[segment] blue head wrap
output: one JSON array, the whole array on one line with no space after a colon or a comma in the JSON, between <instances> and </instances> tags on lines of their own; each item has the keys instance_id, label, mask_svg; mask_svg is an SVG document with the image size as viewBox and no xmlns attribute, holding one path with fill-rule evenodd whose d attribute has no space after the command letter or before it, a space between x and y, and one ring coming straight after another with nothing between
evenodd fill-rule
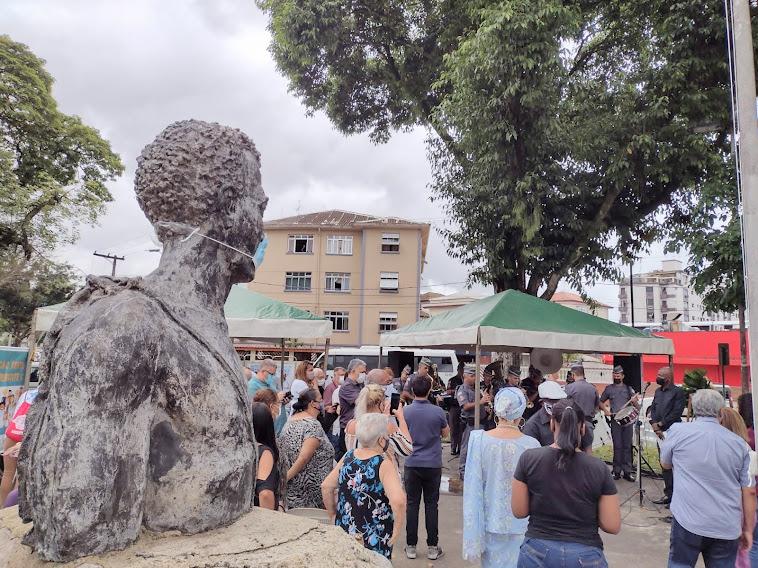
<instances>
[{"instance_id":1,"label":"blue head wrap","mask_svg":"<svg viewBox=\"0 0 758 568\"><path fill-rule=\"evenodd\" d=\"M497 416L509 420L515 420L521 418L526 408L527 402L525 395L520 388L514 387L507 387L501 389L496 395L494 403L494 411Z\"/></svg>"}]
</instances>

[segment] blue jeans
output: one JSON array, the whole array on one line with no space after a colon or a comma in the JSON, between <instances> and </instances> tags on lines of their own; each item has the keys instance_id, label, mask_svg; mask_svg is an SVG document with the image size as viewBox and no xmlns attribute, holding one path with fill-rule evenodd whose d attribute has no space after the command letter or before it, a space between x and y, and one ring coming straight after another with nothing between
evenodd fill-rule
<instances>
[{"instance_id":1,"label":"blue jeans","mask_svg":"<svg viewBox=\"0 0 758 568\"><path fill-rule=\"evenodd\" d=\"M673 518L672 523L670 541L669 568L690 568L696 565L698 557L702 554L706 568L731 568L735 566L739 543L739 539L731 540L726 540L704 537L694 534L683 527Z\"/></svg>"},{"instance_id":2,"label":"blue jeans","mask_svg":"<svg viewBox=\"0 0 758 568\"><path fill-rule=\"evenodd\" d=\"M518 568L609 568L602 549L578 543L531 538L527 537L521 547L518 562Z\"/></svg>"}]
</instances>

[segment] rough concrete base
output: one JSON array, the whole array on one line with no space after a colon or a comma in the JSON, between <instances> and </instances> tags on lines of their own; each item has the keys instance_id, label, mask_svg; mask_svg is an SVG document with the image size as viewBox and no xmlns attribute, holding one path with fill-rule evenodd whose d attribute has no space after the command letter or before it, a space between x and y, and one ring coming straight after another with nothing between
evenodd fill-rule
<instances>
[{"instance_id":1,"label":"rough concrete base","mask_svg":"<svg viewBox=\"0 0 758 568\"><path fill-rule=\"evenodd\" d=\"M365 567L392 568L389 561L365 548L337 527L324 525L312 520L260 509L255 509L230 526L191 536L184 536L177 533L154 533L144 530L137 542L123 551L88 557L63 564L56 564L41 560L27 547L19 542L31 526L22 524L18 516L17 507L0 510L0 568L246 568L250 567L261 568L356 568Z\"/></svg>"}]
</instances>

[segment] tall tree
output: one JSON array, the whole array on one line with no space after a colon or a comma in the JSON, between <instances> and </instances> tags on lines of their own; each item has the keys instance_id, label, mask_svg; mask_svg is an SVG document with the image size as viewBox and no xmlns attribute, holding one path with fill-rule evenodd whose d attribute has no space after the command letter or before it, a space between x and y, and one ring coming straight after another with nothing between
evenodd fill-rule
<instances>
[{"instance_id":1,"label":"tall tree","mask_svg":"<svg viewBox=\"0 0 758 568\"><path fill-rule=\"evenodd\" d=\"M742 392L749 392L750 386L747 359L747 344L745 318L745 297L740 218L738 214L738 195L733 162L725 158L722 171L713 171L708 182L695 194L691 196L692 204L685 216L677 216L669 231L667 248L671 251L685 251L689 253L688 271L692 279L693 288L702 298L703 308L712 313L722 312L738 314L740 333L741 381Z\"/></svg>"},{"instance_id":2,"label":"tall tree","mask_svg":"<svg viewBox=\"0 0 758 568\"><path fill-rule=\"evenodd\" d=\"M344 133L368 131L376 141L386 141L393 130L423 125L431 129L429 152L434 174L433 190L452 220L444 232L452 255L471 267L471 279L493 285L496 291L514 288L549 298L563 278L580 288L587 279L615 276L614 263L619 256L631 256L663 233L658 210L683 215L681 193L701 185L711 162L724 156L728 106L722 3L718 1L608 0L495 0L461 1L257 0L271 18L272 51L280 69L310 110L323 110Z\"/></svg>"},{"instance_id":3,"label":"tall tree","mask_svg":"<svg viewBox=\"0 0 758 568\"><path fill-rule=\"evenodd\" d=\"M30 261L20 256L14 257L7 253L0 256L0 269L3 273L0 277L0 330L10 335L12 344L18 345L30 332L32 318L36 308L66 301L76 289L77 280L71 267L65 264L54 263L35 256Z\"/></svg>"},{"instance_id":4,"label":"tall tree","mask_svg":"<svg viewBox=\"0 0 758 568\"><path fill-rule=\"evenodd\" d=\"M44 67L44 61L37 57L24 45L6 36L0 36L0 250L21 250L26 260L31 260L35 250L49 251L58 245L76 240L76 226L81 222L94 223L112 197L106 186L107 182L119 176L124 169L120 159L96 130L82 123L80 118L60 112L52 93L53 79Z\"/></svg>"},{"instance_id":5,"label":"tall tree","mask_svg":"<svg viewBox=\"0 0 758 568\"><path fill-rule=\"evenodd\" d=\"M95 222L112 198L105 184L120 175L124 168L120 159L96 130L82 123L81 118L61 113L52 94L53 79L45 69L44 62L32 53L28 47L5 36L0 36L0 331L9 332L17 343L27 334L33 310L38 306L62 301L73 291L75 282L70 266L56 264L45 259L46 254L60 245L76 241L78 224Z\"/></svg>"}]
</instances>

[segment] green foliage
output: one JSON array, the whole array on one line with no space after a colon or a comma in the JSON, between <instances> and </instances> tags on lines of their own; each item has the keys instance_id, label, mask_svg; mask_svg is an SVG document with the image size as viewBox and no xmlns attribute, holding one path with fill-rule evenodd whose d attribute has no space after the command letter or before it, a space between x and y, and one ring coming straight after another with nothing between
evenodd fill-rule
<instances>
[{"instance_id":1,"label":"green foliage","mask_svg":"<svg viewBox=\"0 0 758 568\"><path fill-rule=\"evenodd\" d=\"M6 253L0 255L0 333L9 333L15 344L28 335L34 310L41 306L52 305L66 301L76 289L76 278L71 266L54 263L37 257L28 262L21 254Z\"/></svg>"},{"instance_id":2,"label":"green foliage","mask_svg":"<svg viewBox=\"0 0 758 568\"><path fill-rule=\"evenodd\" d=\"M73 242L76 237L76 225L82 222L94 223L112 198L106 186L107 181L115 179L124 170L121 161L95 129L83 124L80 118L59 112L51 91L53 80L44 67L44 62L33 54L25 45L13 41L7 36L0 36L0 251L21 252L28 261L36 250L49 250L60 244Z\"/></svg>"},{"instance_id":3,"label":"green foliage","mask_svg":"<svg viewBox=\"0 0 758 568\"><path fill-rule=\"evenodd\" d=\"M689 370L684 373L684 381L682 387L683 390L689 395L700 389L711 389L711 383L707 376L706 370L697 368Z\"/></svg>"},{"instance_id":4,"label":"green foliage","mask_svg":"<svg viewBox=\"0 0 758 568\"><path fill-rule=\"evenodd\" d=\"M24 45L0 34L0 331L8 332L16 343L28 334L34 308L65 301L75 289L75 278L70 266L53 263L44 258L45 253L60 245L75 242L77 224L95 222L112 198L105 184L122 173L124 165L96 130L83 124L80 118L60 112L52 95L53 79L44 67L44 63Z\"/></svg>"},{"instance_id":5,"label":"green foliage","mask_svg":"<svg viewBox=\"0 0 758 568\"><path fill-rule=\"evenodd\" d=\"M663 215L685 217L694 202L687 196L707 183L711 171L718 171L728 150L728 100L723 5L720 1L608 0L514 0L436 1L258 0L258 5L270 15L273 55L295 94L301 97L310 111L323 110L344 133L369 131L376 142L386 140L393 130L422 125L430 128L429 154L434 174L433 190L451 219L444 232L451 255L471 267L470 279L494 285L496 290L514 288L549 298L564 277L580 289L588 280L616 277L613 263L620 257L633 255L664 234Z\"/></svg>"},{"instance_id":6,"label":"green foliage","mask_svg":"<svg viewBox=\"0 0 758 568\"><path fill-rule=\"evenodd\" d=\"M689 257L688 271L692 279L693 288L701 296L705 309L711 312L735 312L745 303L740 219L738 215L738 194L733 160L730 156L724 156L721 170L713 171L708 181L701 186L698 192L688 196L691 203L686 214L677 216L670 228L667 249L672 251L687 250Z\"/></svg>"}]
</instances>

